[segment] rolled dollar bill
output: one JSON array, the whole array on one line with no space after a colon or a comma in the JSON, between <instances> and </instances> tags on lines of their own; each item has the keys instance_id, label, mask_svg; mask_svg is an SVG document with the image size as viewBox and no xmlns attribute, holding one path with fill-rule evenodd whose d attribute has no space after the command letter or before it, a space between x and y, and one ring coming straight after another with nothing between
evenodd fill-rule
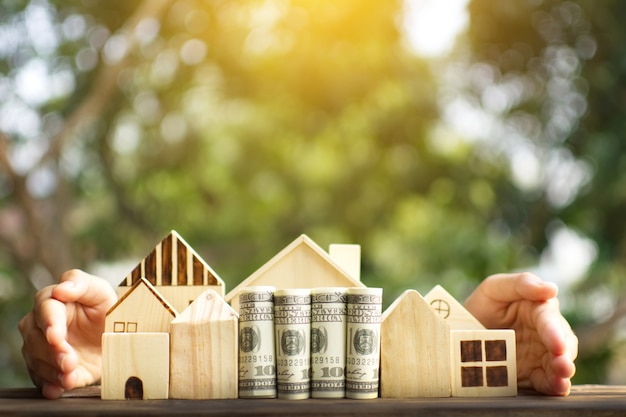
<instances>
[{"instance_id":1,"label":"rolled dollar bill","mask_svg":"<svg viewBox=\"0 0 626 417\"><path fill-rule=\"evenodd\" d=\"M239 378L238 385L240 398L275 398L277 394L276 387L276 364L274 330L274 304L273 300L275 288L270 286L254 286L243 289L239 294Z\"/></svg>"},{"instance_id":2,"label":"rolled dollar bill","mask_svg":"<svg viewBox=\"0 0 626 417\"><path fill-rule=\"evenodd\" d=\"M311 289L311 366L312 370L311 383L311 397L316 398L345 398L346 329L346 288L328 287Z\"/></svg>"},{"instance_id":3,"label":"rolled dollar bill","mask_svg":"<svg viewBox=\"0 0 626 417\"><path fill-rule=\"evenodd\" d=\"M311 298L309 289L284 289L274 291L274 320L276 351L277 379L277 393L279 399L305 399L310 397L310 340Z\"/></svg>"},{"instance_id":4,"label":"rolled dollar bill","mask_svg":"<svg viewBox=\"0 0 626 417\"><path fill-rule=\"evenodd\" d=\"M354 399L368 399L378 397L379 381L380 346L380 328L382 309L382 288L351 287L347 289L347 317L346 342L347 346L346 361L346 397Z\"/></svg>"}]
</instances>

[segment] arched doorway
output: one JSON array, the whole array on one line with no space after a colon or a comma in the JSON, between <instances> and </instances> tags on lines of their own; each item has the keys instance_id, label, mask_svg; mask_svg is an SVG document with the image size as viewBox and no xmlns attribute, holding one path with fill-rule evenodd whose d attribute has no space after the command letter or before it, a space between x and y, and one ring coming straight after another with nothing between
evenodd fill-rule
<instances>
[{"instance_id":1,"label":"arched doorway","mask_svg":"<svg viewBox=\"0 0 626 417\"><path fill-rule=\"evenodd\" d=\"M125 388L125 399L143 399L143 384L140 378L133 376L126 381Z\"/></svg>"}]
</instances>

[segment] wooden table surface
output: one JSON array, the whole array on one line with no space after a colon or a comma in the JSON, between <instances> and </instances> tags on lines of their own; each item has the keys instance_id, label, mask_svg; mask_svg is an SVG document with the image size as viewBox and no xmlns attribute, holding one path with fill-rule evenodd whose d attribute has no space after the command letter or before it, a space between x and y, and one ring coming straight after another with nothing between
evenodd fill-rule
<instances>
[{"instance_id":1,"label":"wooden table surface","mask_svg":"<svg viewBox=\"0 0 626 417\"><path fill-rule=\"evenodd\" d=\"M516 397L488 398L421 398L417 399L331 400L313 399L294 401L272 399L246 400L192 400L106 401L100 400L100 387L90 387L67 393L62 399L52 401L43 399L34 388L10 389L0 389L0 416L154 416L158 415L173 416L286 416L290 415L307 416L465 416L517 416L530 415L534 417L547 416L626 416L626 386L579 385L574 387L569 397L550 397L527 393L522 393Z\"/></svg>"}]
</instances>

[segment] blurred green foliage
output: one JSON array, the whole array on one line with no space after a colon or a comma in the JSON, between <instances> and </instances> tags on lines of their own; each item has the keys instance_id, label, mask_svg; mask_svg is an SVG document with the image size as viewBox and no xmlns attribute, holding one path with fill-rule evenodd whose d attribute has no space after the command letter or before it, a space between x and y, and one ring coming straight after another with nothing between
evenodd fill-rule
<instances>
[{"instance_id":1,"label":"blurred green foliage","mask_svg":"<svg viewBox=\"0 0 626 417\"><path fill-rule=\"evenodd\" d=\"M620 2L529 0L513 2L471 1L468 31L446 59L423 59L408 47L400 26L404 4L400 1L357 0L327 1L161 1L137 3L118 0L53 1L5 1L0 6L0 152L0 237L1 387L28 384L19 353L18 319L30 309L35 289L55 281L63 270L75 267L91 270L97 262L139 261L170 229L176 229L232 288L303 232L325 248L331 243L359 243L362 247L364 283L385 288L385 305L409 287L424 292L439 282L461 300L489 273L537 268L550 245L551 231L565 226L592 240L597 247L596 261L573 286L566 309L577 329L592 329L612 312L594 313L596 289L610 289L607 305L617 305L624 290L623 173L622 75L625 6ZM611 352L604 347L581 355L578 382L604 382ZM461 107L469 111L469 129L455 129ZM28 88L34 74L43 74L44 89Z\"/></svg>"}]
</instances>

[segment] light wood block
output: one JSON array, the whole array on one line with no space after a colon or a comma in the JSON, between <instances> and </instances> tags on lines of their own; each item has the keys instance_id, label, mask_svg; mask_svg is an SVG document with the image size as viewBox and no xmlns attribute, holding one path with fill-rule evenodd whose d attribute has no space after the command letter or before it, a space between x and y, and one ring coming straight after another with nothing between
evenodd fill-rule
<instances>
[{"instance_id":1,"label":"light wood block","mask_svg":"<svg viewBox=\"0 0 626 417\"><path fill-rule=\"evenodd\" d=\"M224 282L180 235L176 231L172 230L124 279L118 286L118 297L123 296L127 290L142 278L146 279L161 292L164 297L179 311L184 310L204 289L211 288L219 294L224 297ZM189 289L179 290L186 287L194 287Z\"/></svg>"},{"instance_id":2,"label":"light wood block","mask_svg":"<svg viewBox=\"0 0 626 417\"><path fill-rule=\"evenodd\" d=\"M361 249L360 245L354 244L331 244L329 247L329 254L332 260L343 269L353 278L360 281L361 263Z\"/></svg>"},{"instance_id":3,"label":"light wood block","mask_svg":"<svg viewBox=\"0 0 626 417\"><path fill-rule=\"evenodd\" d=\"M102 339L102 361L101 398L105 400L146 399L167 399L169 384L169 333L104 333Z\"/></svg>"},{"instance_id":4,"label":"light wood block","mask_svg":"<svg viewBox=\"0 0 626 417\"><path fill-rule=\"evenodd\" d=\"M251 286L272 286L277 289L327 287L365 287L360 281L352 277L333 261L329 255L306 235L301 235L265 264L226 295L226 299L236 311L239 311L238 293L241 289Z\"/></svg>"},{"instance_id":5,"label":"light wood block","mask_svg":"<svg viewBox=\"0 0 626 417\"><path fill-rule=\"evenodd\" d=\"M445 321L437 315L417 291L408 289L386 309L382 316L381 331L380 395L385 398L450 397L450 356L449 352L450 330Z\"/></svg>"},{"instance_id":6,"label":"light wood block","mask_svg":"<svg viewBox=\"0 0 626 417\"><path fill-rule=\"evenodd\" d=\"M515 334L514 330L452 330L450 339L451 343L452 396L459 397L488 397L511 396L517 395L517 379Z\"/></svg>"},{"instance_id":7,"label":"light wood block","mask_svg":"<svg viewBox=\"0 0 626 417\"><path fill-rule=\"evenodd\" d=\"M234 399L238 397L238 316L219 294L209 289L204 292L177 317L171 324L170 398L187 399Z\"/></svg>"},{"instance_id":8,"label":"light wood block","mask_svg":"<svg viewBox=\"0 0 626 417\"><path fill-rule=\"evenodd\" d=\"M107 313L105 321L105 332L121 333L169 332L170 323L177 315L177 311L162 296L150 282L142 278L136 282L130 290L113 305Z\"/></svg>"},{"instance_id":9,"label":"light wood block","mask_svg":"<svg viewBox=\"0 0 626 417\"><path fill-rule=\"evenodd\" d=\"M452 330L480 330L485 328L469 311L440 285L436 285L432 290L427 293L424 297L426 301L446 322Z\"/></svg>"}]
</instances>

